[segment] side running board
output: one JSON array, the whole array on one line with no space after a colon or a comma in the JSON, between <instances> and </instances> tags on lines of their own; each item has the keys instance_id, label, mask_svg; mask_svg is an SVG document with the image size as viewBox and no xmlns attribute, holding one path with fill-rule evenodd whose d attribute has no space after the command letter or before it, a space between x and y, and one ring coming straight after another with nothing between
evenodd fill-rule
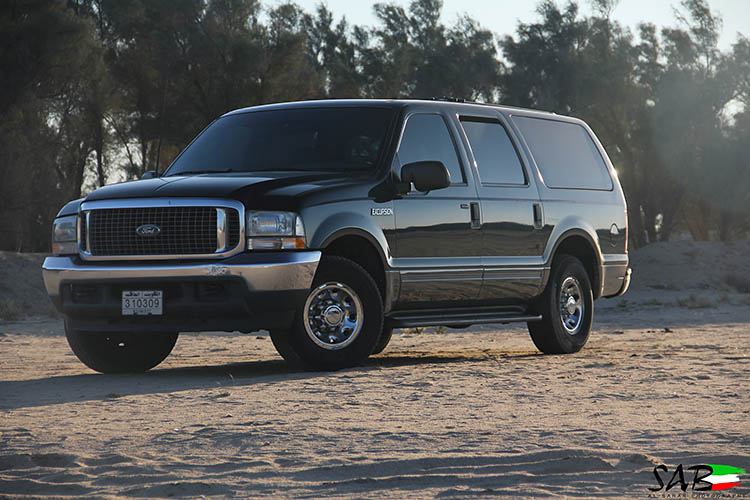
<instances>
[{"instance_id":1,"label":"side running board","mask_svg":"<svg viewBox=\"0 0 750 500\"><path fill-rule=\"evenodd\" d=\"M541 321L543 316L525 313L517 309L513 310L503 309L492 309L482 308L484 309L430 310L398 311L393 311L386 316L387 321L390 326L399 328L414 327L466 325L500 323Z\"/></svg>"}]
</instances>

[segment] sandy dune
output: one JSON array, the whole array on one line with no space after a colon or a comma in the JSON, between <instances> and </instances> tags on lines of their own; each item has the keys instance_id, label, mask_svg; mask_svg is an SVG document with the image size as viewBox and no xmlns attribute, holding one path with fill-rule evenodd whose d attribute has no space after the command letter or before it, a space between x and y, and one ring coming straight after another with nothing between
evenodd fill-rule
<instances>
[{"instance_id":1,"label":"sandy dune","mask_svg":"<svg viewBox=\"0 0 750 500\"><path fill-rule=\"evenodd\" d=\"M568 356L542 356L536 352L523 326L477 328L465 331L401 333L384 353L359 368L330 373L288 371L265 336L230 334L182 334L172 355L157 369L144 375L108 376L94 374L77 361L66 344L59 319L33 319L0 323L0 498L257 498L537 498L541 497L646 498L657 484L650 473L656 463L693 465L715 462L750 469L750 331L750 311L745 294L722 288L722 284L692 279L692 288L675 273L664 276L651 272L623 299L597 302L598 315L591 341L581 353ZM750 497L750 476L730 493Z\"/></svg>"}]
</instances>

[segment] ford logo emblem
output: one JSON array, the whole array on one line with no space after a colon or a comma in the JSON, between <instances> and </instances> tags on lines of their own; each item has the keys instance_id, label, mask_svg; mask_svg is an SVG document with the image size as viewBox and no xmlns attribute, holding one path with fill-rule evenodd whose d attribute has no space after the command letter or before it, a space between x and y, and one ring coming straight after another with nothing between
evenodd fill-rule
<instances>
[{"instance_id":1,"label":"ford logo emblem","mask_svg":"<svg viewBox=\"0 0 750 500\"><path fill-rule=\"evenodd\" d=\"M137 235L145 237L153 237L159 235L161 231L161 228L153 224L145 224L137 227L135 231Z\"/></svg>"}]
</instances>

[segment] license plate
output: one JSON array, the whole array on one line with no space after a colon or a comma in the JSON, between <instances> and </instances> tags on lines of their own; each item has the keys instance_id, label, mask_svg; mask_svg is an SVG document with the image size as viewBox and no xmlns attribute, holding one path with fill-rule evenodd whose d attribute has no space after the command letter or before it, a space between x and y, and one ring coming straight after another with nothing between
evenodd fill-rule
<instances>
[{"instance_id":1,"label":"license plate","mask_svg":"<svg viewBox=\"0 0 750 500\"><path fill-rule=\"evenodd\" d=\"M159 290L153 290L149 291L122 291L122 316L137 315L162 315L163 292Z\"/></svg>"}]
</instances>

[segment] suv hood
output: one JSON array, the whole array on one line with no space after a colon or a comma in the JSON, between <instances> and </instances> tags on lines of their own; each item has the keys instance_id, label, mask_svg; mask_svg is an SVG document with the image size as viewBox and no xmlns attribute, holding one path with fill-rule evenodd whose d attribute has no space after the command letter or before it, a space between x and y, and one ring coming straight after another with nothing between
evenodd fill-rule
<instances>
[{"instance_id":1,"label":"suv hood","mask_svg":"<svg viewBox=\"0 0 750 500\"><path fill-rule=\"evenodd\" d=\"M366 182L367 177L345 177L340 173L310 172L302 173L298 172L278 173L274 172L272 176L267 173L259 173L255 175L239 175L225 174L219 175L203 174L184 176L174 176L127 182L102 187L91 193L84 201L136 198L195 197L236 199L247 204L257 205L265 200L295 198L320 190L359 184Z\"/></svg>"}]
</instances>

